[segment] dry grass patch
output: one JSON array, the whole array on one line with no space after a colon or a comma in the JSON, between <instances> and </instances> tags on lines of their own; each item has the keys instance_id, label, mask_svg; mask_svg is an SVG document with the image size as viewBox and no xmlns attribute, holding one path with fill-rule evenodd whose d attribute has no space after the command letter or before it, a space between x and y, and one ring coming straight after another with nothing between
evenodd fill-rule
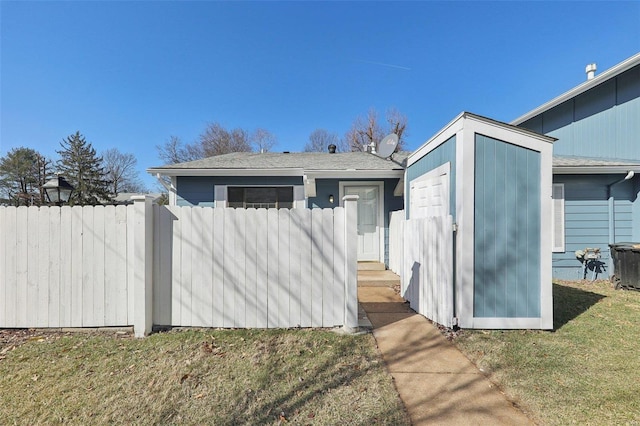
<instances>
[{"instance_id":1,"label":"dry grass patch","mask_svg":"<svg viewBox=\"0 0 640 426\"><path fill-rule=\"evenodd\" d=\"M529 412L542 424L555 425L578 424L640 424L640 292L613 290L608 282L595 282L554 283L554 332L530 331L465 331L454 340L460 349Z\"/></svg>"},{"instance_id":2,"label":"dry grass patch","mask_svg":"<svg viewBox=\"0 0 640 426\"><path fill-rule=\"evenodd\" d=\"M10 351L0 362L0 415L4 423L31 424L219 424L224 425L253 424L409 424L398 396L379 356L372 335L347 336L316 330L281 330L267 331L245 330L192 330L156 334L144 339L125 339L104 335L62 335L54 339L34 339Z\"/></svg>"}]
</instances>

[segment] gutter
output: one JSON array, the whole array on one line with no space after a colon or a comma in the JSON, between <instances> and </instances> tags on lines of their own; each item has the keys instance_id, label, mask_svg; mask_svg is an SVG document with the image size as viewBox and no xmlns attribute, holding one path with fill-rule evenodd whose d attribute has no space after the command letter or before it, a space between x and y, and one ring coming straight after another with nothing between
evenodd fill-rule
<instances>
[{"instance_id":1,"label":"gutter","mask_svg":"<svg viewBox=\"0 0 640 426\"><path fill-rule=\"evenodd\" d=\"M629 167L633 167L636 169L640 169L640 165L637 166L628 165L624 166L553 166L553 174L600 174L614 174L627 173L631 171Z\"/></svg>"}]
</instances>

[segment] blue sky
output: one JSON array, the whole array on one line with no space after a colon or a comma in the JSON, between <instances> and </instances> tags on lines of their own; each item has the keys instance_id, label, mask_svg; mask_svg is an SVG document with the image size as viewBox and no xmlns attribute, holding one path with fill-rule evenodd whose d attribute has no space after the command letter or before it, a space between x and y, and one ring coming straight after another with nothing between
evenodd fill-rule
<instances>
[{"instance_id":1,"label":"blue sky","mask_svg":"<svg viewBox=\"0 0 640 426\"><path fill-rule=\"evenodd\" d=\"M79 130L99 152L113 147L136 156L141 170L161 164L155 148L173 135L192 143L210 122L218 122L227 128L266 128L279 139L274 151L301 151L313 129L322 128L343 136L357 116L363 116L373 107L381 114L393 107L408 116L408 149L417 148L463 110L508 122L584 81L586 64L596 62L600 73L640 51L640 1L623 2L280 2L62 1L0 1L0 157L14 147L27 146L55 159L60 140ZM140 174L151 188L155 182L145 173Z\"/></svg>"}]
</instances>

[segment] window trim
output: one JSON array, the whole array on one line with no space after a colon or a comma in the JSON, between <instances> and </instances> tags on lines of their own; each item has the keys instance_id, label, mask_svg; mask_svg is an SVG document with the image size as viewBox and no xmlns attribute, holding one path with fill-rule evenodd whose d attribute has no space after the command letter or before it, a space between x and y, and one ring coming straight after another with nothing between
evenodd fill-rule
<instances>
[{"instance_id":1,"label":"window trim","mask_svg":"<svg viewBox=\"0 0 640 426\"><path fill-rule=\"evenodd\" d=\"M292 188L292 193L293 197L291 209L299 208L297 196L299 196L299 191L295 189L300 185L275 184L277 185L235 184L229 185L214 185L214 207L228 207L229 203L228 194L228 188Z\"/></svg>"},{"instance_id":2,"label":"window trim","mask_svg":"<svg viewBox=\"0 0 640 426\"><path fill-rule=\"evenodd\" d=\"M565 252L566 236L566 225L565 202L565 183L554 183L552 186L552 218L551 222L552 242L552 252L557 253ZM557 229L559 224L560 229Z\"/></svg>"}]
</instances>

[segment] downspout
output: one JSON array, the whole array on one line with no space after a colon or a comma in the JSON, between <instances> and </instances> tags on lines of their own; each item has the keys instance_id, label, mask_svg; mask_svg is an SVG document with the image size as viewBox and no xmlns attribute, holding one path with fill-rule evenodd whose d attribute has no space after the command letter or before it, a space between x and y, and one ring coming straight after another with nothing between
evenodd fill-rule
<instances>
[{"instance_id":1,"label":"downspout","mask_svg":"<svg viewBox=\"0 0 640 426\"><path fill-rule=\"evenodd\" d=\"M626 176L622 179L619 180L612 183L607 186L608 208L609 235L609 243L610 245L615 243L615 219L614 198L612 192L612 187L618 184L633 178L634 174L634 171L628 171ZM613 272L613 259L609 255L609 266L610 276Z\"/></svg>"},{"instance_id":2,"label":"downspout","mask_svg":"<svg viewBox=\"0 0 640 426\"><path fill-rule=\"evenodd\" d=\"M155 176L158 181L167 191L171 199L171 193L175 194L176 193L176 189L173 183L169 184L164 180L163 181L162 176L160 173L156 173Z\"/></svg>"}]
</instances>

